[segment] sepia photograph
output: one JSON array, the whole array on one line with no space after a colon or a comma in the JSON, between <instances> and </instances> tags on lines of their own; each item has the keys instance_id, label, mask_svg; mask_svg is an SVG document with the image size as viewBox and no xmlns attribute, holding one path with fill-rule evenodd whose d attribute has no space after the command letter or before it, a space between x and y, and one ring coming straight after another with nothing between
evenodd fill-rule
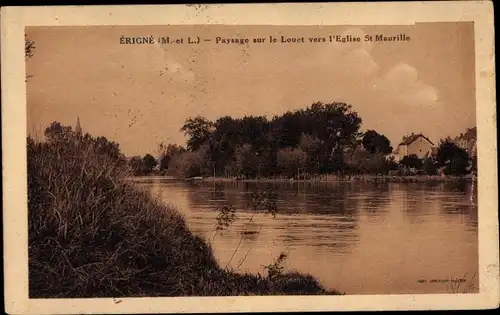
<instances>
[{"instance_id":1,"label":"sepia photograph","mask_svg":"<svg viewBox=\"0 0 500 315\"><path fill-rule=\"evenodd\" d=\"M471 19L387 24L368 23L268 24L229 23L86 25L24 25L23 30L24 49L23 98L24 155L24 179L26 216L26 290L29 300L108 298L117 306L127 298L291 296L333 296L423 295L478 296L486 285L481 275L480 228L485 223L498 226L496 215L496 139L494 134L477 138L481 130L496 130L495 121L482 121L481 107L494 116L494 102L479 102L477 25ZM189 6L201 15L211 6ZM490 190L488 197L482 200L481 188ZM498 276L498 245L495 269L492 274ZM2 95L7 76L2 70ZM9 61L2 50L2 66Z\"/></svg>"}]
</instances>

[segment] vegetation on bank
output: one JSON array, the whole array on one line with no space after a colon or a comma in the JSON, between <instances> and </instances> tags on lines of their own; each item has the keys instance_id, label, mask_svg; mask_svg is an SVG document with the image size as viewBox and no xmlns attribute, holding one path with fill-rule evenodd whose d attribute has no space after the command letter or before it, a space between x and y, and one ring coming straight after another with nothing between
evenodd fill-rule
<instances>
[{"instance_id":1,"label":"vegetation on bank","mask_svg":"<svg viewBox=\"0 0 500 315\"><path fill-rule=\"evenodd\" d=\"M248 179L221 177L205 177L199 180L207 182L236 182L234 181L243 182L258 182L281 183L300 183L304 182L309 183L351 182L374 182L413 183L444 182L471 181L477 180L475 175L470 174L463 176L450 176L428 175L413 175L401 176L379 175L381 176L373 175L359 175L347 177L341 177L333 175L327 175L311 178L300 178L296 179L284 178L270 178ZM135 177L140 181L141 177ZM189 181L193 179L185 179Z\"/></svg>"},{"instance_id":2,"label":"vegetation on bank","mask_svg":"<svg viewBox=\"0 0 500 315\"><path fill-rule=\"evenodd\" d=\"M167 207L144 191L140 190L126 179L130 171L118 145L102 137L94 138L87 134L82 136L74 133L70 128L54 122L45 132L46 139L42 142L28 137L28 214L29 236L29 298L124 297L147 296L215 296L284 294L339 294L339 292L326 290L311 276L293 272L285 274L279 264L282 257L270 264L263 275L241 274L233 270L219 266L208 243L189 231L182 216L172 207Z\"/></svg>"},{"instance_id":3,"label":"vegetation on bank","mask_svg":"<svg viewBox=\"0 0 500 315\"><path fill-rule=\"evenodd\" d=\"M341 103L323 104L318 102L305 109L287 112L270 120L261 116L246 116L242 118L222 117L213 122L202 117L188 118L181 129L188 137L186 148L176 145L160 145L158 162L150 155L133 157L130 163L136 175L169 175L181 178L189 178L198 176L225 177L252 179L259 178L310 178L330 174L343 178L358 175L388 175L395 176L418 175L436 175L440 173L453 176L463 176L474 170L477 163L475 159L470 159L466 151L458 147L449 139L442 139L436 154L421 159L415 155L406 156L399 163L388 157L392 150L390 142L385 136L373 130L360 131L362 120L349 104Z\"/></svg>"}]
</instances>

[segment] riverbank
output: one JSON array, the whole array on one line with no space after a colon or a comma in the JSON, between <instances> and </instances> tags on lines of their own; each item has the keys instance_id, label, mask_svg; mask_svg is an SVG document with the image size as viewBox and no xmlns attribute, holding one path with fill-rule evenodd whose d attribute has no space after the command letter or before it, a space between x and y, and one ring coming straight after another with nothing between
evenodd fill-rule
<instances>
[{"instance_id":1,"label":"riverbank","mask_svg":"<svg viewBox=\"0 0 500 315\"><path fill-rule=\"evenodd\" d=\"M151 175L149 176L130 176L126 178L129 180L139 182L148 182L156 179L173 181L202 182L235 182L252 183L256 182L273 183L315 183L346 182L387 182L404 183L447 182L458 182L462 181L471 182L477 182L477 176L465 175L467 176L440 176L436 175L432 176L424 175L400 176L391 176L385 175L379 176L367 175L347 176L343 177L331 175L306 179L274 178L262 178L246 179L226 177L207 177L185 178L177 178L170 176Z\"/></svg>"},{"instance_id":2,"label":"riverbank","mask_svg":"<svg viewBox=\"0 0 500 315\"><path fill-rule=\"evenodd\" d=\"M222 177L208 177L200 179L199 180L207 182L256 182L283 183L292 183L296 182L301 183L340 182L400 182L407 183L430 182L438 182L477 181L477 177L467 176L458 177L450 176L429 176L425 175L403 176L390 176L386 175L380 176L365 175L338 177L340 176L331 175L327 176L324 176L320 178L304 179L271 178L249 179L228 178Z\"/></svg>"},{"instance_id":3,"label":"riverbank","mask_svg":"<svg viewBox=\"0 0 500 315\"><path fill-rule=\"evenodd\" d=\"M224 296L247 295L335 295L341 292L325 289L313 276L294 272L263 275L244 274L220 267L213 254L210 244L189 230L182 215L173 206L167 206L129 181L130 173L117 164L116 160L94 151L93 146L73 145L72 141L65 143L36 143L28 140L28 213L29 263L29 298L141 297L166 296Z\"/></svg>"}]
</instances>

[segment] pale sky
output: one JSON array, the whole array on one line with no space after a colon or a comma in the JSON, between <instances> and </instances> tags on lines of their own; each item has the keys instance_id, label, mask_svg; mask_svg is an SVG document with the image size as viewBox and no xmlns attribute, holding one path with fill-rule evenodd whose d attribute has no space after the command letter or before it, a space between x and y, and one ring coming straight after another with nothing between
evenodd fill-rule
<instances>
[{"instance_id":1,"label":"pale sky","mask_svg":"<svg viewBox=\"0 0 500 315\"><path fill-rule=\"evenodd\" d=\"M27 27L27 35L36 42L36 54L27 61L27 73L32 76L27 82L28 132L40 134L54 120L74 127L78 115L85 132L117 141L126 155L156 154L160 142L185 144L185 137L179 130L186 118L200 115L214 120L222 116L264 115L270 118L285 111L308 107L315 101L330 102L341 101L351 104L363 120L362 130L373 129L387 136L395 148L405 133L423 133L435 143L442 137L456 135L475 125L475 84L473 23L430 23L411 26L214 26L80 27ZM325 37L331 34L349 34L355 36L382 34L389 36L403 34L412 37L408 42L308 43L308 37ZM213 38L212 42L203 42L199 44L141 45L120 45L121 35L130 36L156 36ZM214 44L216 36L245 38L264 37L267 43L243 45ZM306 44L270 44L269 35L296 37L305 36Z\"/></svg>"}]
</instances>

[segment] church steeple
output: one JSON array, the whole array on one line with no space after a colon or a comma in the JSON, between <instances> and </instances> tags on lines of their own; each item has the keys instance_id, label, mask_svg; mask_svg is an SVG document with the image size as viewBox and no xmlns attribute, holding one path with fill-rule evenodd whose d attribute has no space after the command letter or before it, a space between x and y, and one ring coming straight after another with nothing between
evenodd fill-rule
<instances>
[{"instance_id":1,"label":"church steeple","mask_svg":"<svg viewBox=\"0 0 500 315\"><path fill-rule=\"evenodd\" d=\"M75 129L76 134L79 136L83 135L82 134L82 130L79 118L79 116L77 116L77 121Z\"/></svg>"}]
</instances>

